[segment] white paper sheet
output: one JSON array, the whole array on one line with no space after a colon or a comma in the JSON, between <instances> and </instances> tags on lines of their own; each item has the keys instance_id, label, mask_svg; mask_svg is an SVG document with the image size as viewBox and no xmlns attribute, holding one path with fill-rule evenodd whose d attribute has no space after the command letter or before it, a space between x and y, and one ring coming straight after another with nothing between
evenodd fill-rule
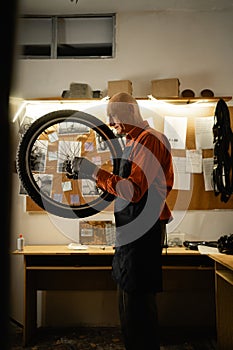
<instances>
[{"instance_id":1,"label":"white paper sheet","mask_svg":"<svg viewBox=\"0 0 233 350\"><path fill-rule=\"evenodd\" d=\"M198 250L200 253L201 254L218 254L220 253L218 248L206 246L204 245L198 245Z\"/></svg>"},{"instance_id":2,"label":"white paper sheet","mask_svg":"<svg viewBox=\"0 0 233 350\"><path fill-rule=\"evenodd\" d=\"M204 181L205 191L213 191L213 177L212 172L213 174L213 158L204 158L203 161L203 169Z\"/></svg>"},{"instance_id":3,"label":"white paper sheet","mask_svg":"<svg viewBox=\"0 0 233 350\"><path fill-rule=\"evenodd\" d=\"M68 249L75 250L85 250L89 248L87 247L89 246L76 243L71 243L67 245Z\"/></svg>"},{"instance_id":4,"label":"white paper sheet","mask_svg":"<svg viewBox=\"0 0 233 350\"><path fill-rule=\"evenodd\" d=\"M171 145L171 148L176 149L185 149L186 143L187 120L187 118L185 117L179 117L165 116L164 123L164 133L167 137Z\"/></svg>"},{"instance_id":5,"label":"white paper sheet","mask_svg":"<svg viewBox=\"0 0 233 350\"><path fill-rule=\"evenodd\" d=\"M186 150L186 172L193 173L202 173L202 150Z\"/></svg>"},{"instance_id":6,"label":"white paper sheet","mask_svg":"<svg viewBox=\"0 0 233 350\"><path fill-rule=\"evenodd\" d=\"M214 116L210 116L208 117L204 117L196 118L195 121L195 135L196 149L213 149L213 130L212 130L214 123Z\"/></svg>"},{"instance_id":7,"label":"white paper sheet","mask_svg":"<svg viewBox=\"0 0 233 350\"><path fill-rule=\"evenodd\" d=\"M173 189L184 190L190 190L191 177L190 173L187 173L186 170L186 157L173 157L174 173L174 182Z\"/></svg>"}]
</instances>

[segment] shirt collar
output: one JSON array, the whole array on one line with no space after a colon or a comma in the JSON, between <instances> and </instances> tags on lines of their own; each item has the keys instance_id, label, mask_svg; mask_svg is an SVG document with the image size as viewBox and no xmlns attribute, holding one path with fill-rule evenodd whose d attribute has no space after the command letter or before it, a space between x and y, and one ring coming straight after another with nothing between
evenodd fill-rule
<instances>
[{"instance_id":1,"label":"shirt collar","mask_svg":"<svg viewBox=\"0 0 233 350\"><path fill-rule=\"evenodd\" d=\"M147 121L142 121L141 123L133 128L127 133L126 137L129 139L136 139L143 130L148 128L149 126L149 125Z\"/></svg>"}]
</instances>

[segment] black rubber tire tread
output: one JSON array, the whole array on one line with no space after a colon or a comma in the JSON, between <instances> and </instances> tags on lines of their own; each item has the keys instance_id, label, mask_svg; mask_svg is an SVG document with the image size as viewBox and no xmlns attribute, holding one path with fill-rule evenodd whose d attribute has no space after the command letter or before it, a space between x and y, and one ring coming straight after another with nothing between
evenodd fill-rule
<instances>
[{"instance_id":1,"label":"black rubber tire tread","mask_svg":"<svg viewBox=\"0 0 233 350\"><path fill-rule=\"evenodd\" d=\"M99 119L90 114L76 110L59 110L57 111L51 112L39 118L30 126L22 137L17 149L16 160L16 166L18 175L23 186L27 193L38 206L50 213L54 215L66 218L84 218L98 213L103 210L113 201L115 197L107 192L103 192L99 197L91 202L81 205L72 206L67 204L57 202L45 194L41 194L40 190L34 179L33 174L30 168L30 158L33 145L39 136L44 130L53 125L68 120L83 124L97 132L107 143L113 159L113 173L117 175L119 168L119 162L122 154L122 150L119 141L110 128Z\"/></svg>"}]
</instances>

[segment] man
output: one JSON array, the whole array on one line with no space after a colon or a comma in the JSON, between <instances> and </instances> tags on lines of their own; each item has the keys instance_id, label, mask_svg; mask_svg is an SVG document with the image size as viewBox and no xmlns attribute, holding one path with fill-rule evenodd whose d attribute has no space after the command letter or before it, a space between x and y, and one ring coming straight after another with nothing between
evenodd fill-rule
<instances>
[{"instance_id":1,"label":"man","mask_svg":"<svg viewBox=\"0 0 233 350\"><path fill-rule=\"evenodd\" d=\"M117 93L109 100L107 111L109 118L109 125L115 129L117 133L126 135L126 145L120 163L119 175L115 175L99 168L85 158L77 158L73 165L74 170L82 174L91 176L96 182L97 187L116 196L114 212L116 227L116 244L112 267L112 275L118 286L119 313L122 333L126 350L156 350L160 348L156 299L156 293L162 291L162 264L161 260L163 243L167 224L172 218L171 213L166 203L166 199L172 188L174 178L170 145L165 135L151 128L148 123L142 118L137 101L130 95L126 93Z\"/></svg>"}]
</instances>

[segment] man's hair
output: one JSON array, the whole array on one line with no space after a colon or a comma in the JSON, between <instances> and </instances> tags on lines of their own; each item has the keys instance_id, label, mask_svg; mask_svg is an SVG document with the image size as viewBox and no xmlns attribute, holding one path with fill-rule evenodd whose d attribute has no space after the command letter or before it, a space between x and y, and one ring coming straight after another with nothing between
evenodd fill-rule
<instances>
[{"instance_id":1,"label":"man's hair","mask_svg":"<svg viewBox=\"0 0 233 350\"><path fill-rule=\"evenodd\" d=\"M109 116L117 116L120 121L125 124L136 125L140 124L143 120L142 116L141 116L138 104L136 100L136 99L131 95L127 93L121 92L113 95L110 99L108 105L107 112Z\"/></svg>"}]
</instances>

